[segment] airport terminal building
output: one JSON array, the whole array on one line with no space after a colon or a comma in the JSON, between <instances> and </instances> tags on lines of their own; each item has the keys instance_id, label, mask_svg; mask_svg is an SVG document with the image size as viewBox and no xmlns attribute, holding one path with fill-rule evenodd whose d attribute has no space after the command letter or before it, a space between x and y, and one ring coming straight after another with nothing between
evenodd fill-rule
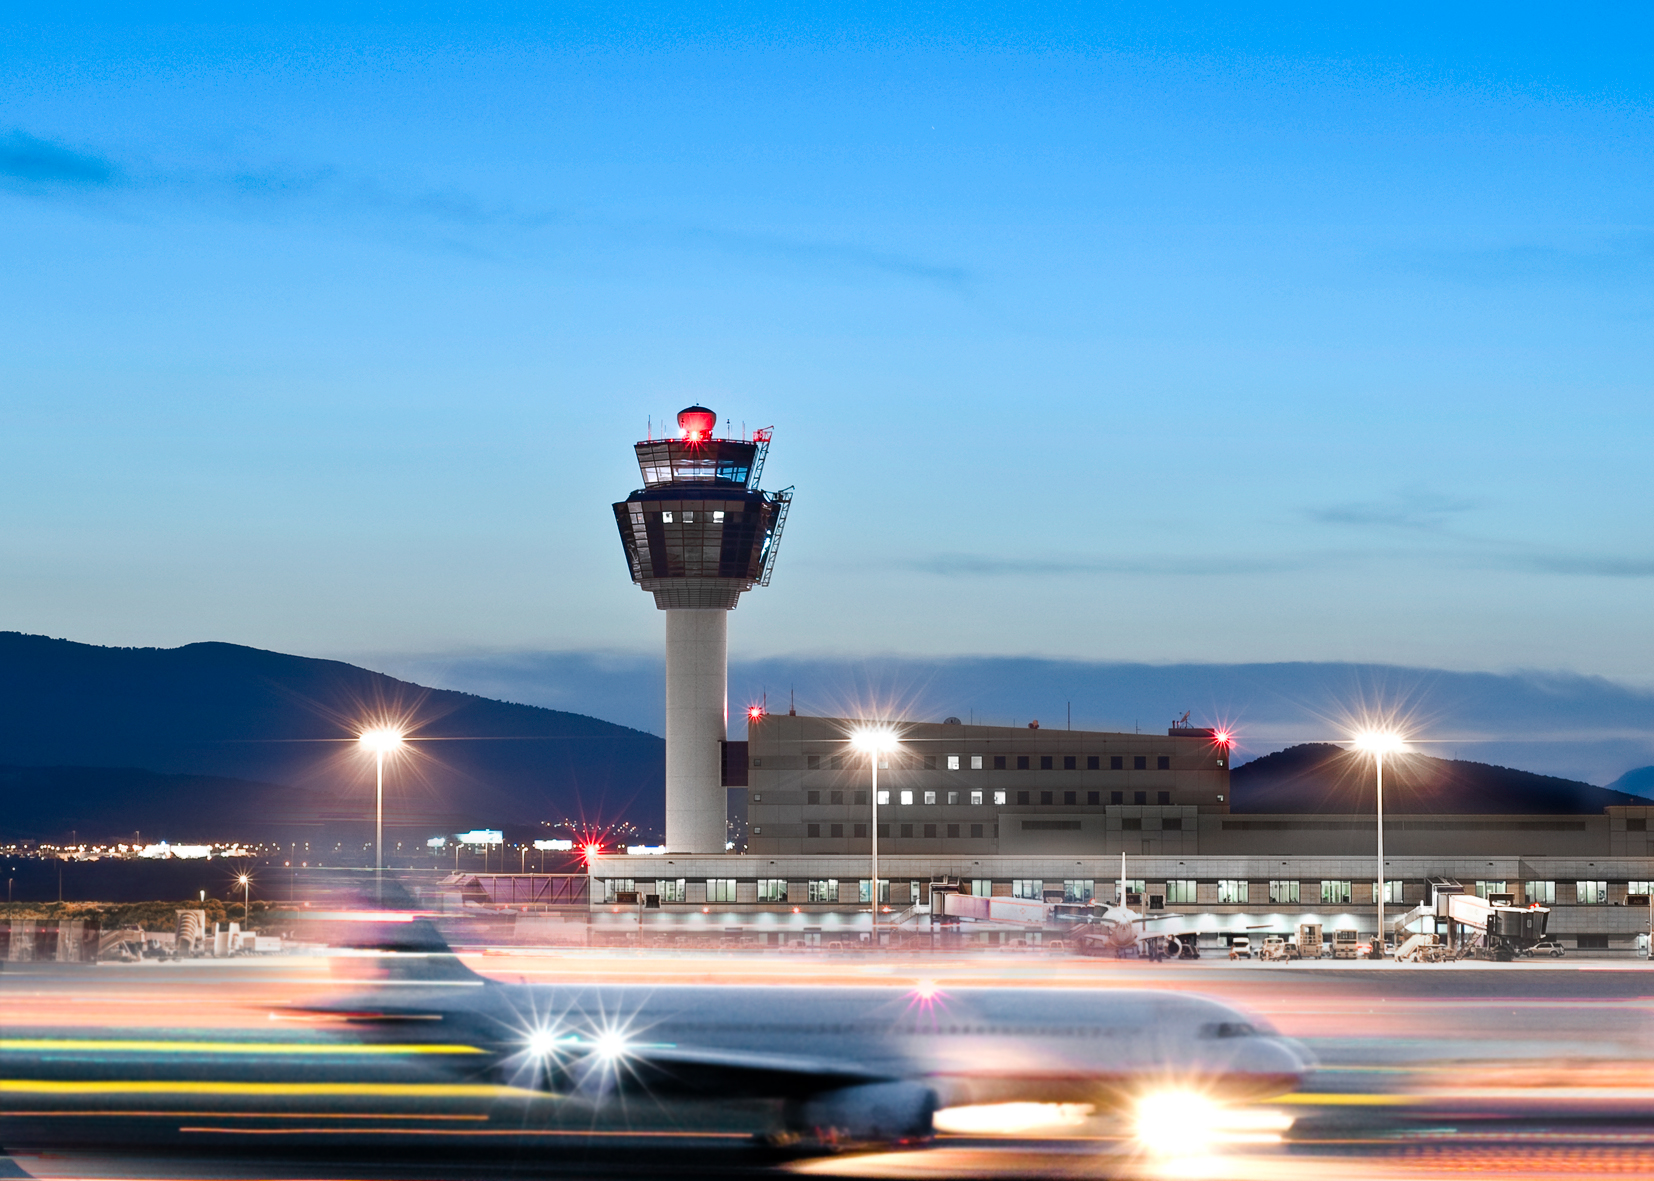
<instances>
[{"instance_id":1,"label":"airport terminal building","mask_svg":"<svg viewBox=\"0 0 1654 1181\"><path fill-rule=\"evenodd\" d=\"M878 830L882 941L930 936L930 887L937 882L970 894L1052 901L1114 900L1124 853L1128 893L1144 913L1190 916L1214 949L1235 935L1291 934L1302 923L1357 930L1365 940L1376 931L1376 815L1231 813L1229 747L1220 731L1191 727L1141 734L964 725L954 721L898 725L900 749L879 757L876 822L871 757L851 747L856 720L788 715L753 718L746 743L727 742L721 759L725 784L748 792L749 843L745 854L604 856L594 865L591 904L597 931L632 938L641 924L649 941L860 942L870 930L872 832ZM1654 808L1611 807L1595 814L1386 815L1385 905L1392 917L1426 898L1430 881L1456 880L1468 891L1551 907L1550 930L1569 951L1629 952L1651 921L1646 897L1654 886L1648 827ZM950 935L984 943L1041 942L1063 937L1061 928L966 922ZM638 906L616 903L636 894Z\"/></svg>"}]
</instances>

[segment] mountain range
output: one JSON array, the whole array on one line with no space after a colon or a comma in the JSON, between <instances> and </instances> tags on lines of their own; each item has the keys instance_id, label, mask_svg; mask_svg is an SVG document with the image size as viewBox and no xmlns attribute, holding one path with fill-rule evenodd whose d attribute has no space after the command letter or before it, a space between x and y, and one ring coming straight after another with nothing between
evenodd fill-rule
<instances>
[{"instance_id":1,"label":"mountain range","mask_svg":"<svg viewBox=\"0 0 1654 1181\"><path fill-rule=\"evenodd\" d=\"M534 826L570 819L598 828L626 819L644 831L659 830L663 815L664 742L655 735L582 715L421 686L341 662L293 656L225 643L196 643L173 649L101 647L11 632L0 636L0 839L59 839L73 830L86 840L142 832L146 838L295 839L295 833L372 821L374 764L355 742L362 727L391 722L406 728L411 742L386 768L387 842L484 826Z\"/></svg>"}]
</instances>

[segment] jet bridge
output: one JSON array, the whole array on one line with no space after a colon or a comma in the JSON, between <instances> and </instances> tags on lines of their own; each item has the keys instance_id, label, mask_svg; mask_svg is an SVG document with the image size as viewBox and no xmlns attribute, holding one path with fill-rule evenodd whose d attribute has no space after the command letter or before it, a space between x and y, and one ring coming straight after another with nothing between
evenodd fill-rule
<instances>
[{"instance_id":1,"label":"jet bridge","mask_svg":"<svg viewBox=\"0 0 1654 1181\"><path fill-rule=\"evenodd\" d=\"M1446 943L1452 958L1479 957L1509 962L1518 952L1544 939L1550 910L1537 904L1524 907L1482 898L1466 892L1462 884L1450 878L1431 878L1428 899L1393 921L1392 930L1398 957L1414 955L1428 938L1438 934L1437 927L1445 920ZM1428 929L1414 929L1424 925L1428 919Z\"/></svg>"}]
</instances>

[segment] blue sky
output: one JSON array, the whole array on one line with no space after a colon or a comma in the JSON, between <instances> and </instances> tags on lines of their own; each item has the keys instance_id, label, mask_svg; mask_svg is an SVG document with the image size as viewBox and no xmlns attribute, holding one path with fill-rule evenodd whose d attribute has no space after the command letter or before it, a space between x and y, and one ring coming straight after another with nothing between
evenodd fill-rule
<instances>
[{"instance_id":1,"label":"blue sky","mask_svg":"<svg viewBox=\"0 0 1654 1181\"><path fill-rule=\"evenodd\" d=\"M1646 23L1629 11L1387 9L1358 24L1303 10L1237 17L1230 6L928 8L905 18L864 7L484 8L273 6L258 22L224 23L218 8L20 19L0 47L0 504L0 626L100 643L167 645L212 638L331 657L658 649L661 618L628 582L608 505L638 483L628 443L692 400L776 434L766 484L798 487L776 577L731 619L736 654L1029 655L1127 661L1373 661L1465 670L1555 669L1649 684L1654 566L1649 468L1654 166Z\"/></svg>"}]
</instances>

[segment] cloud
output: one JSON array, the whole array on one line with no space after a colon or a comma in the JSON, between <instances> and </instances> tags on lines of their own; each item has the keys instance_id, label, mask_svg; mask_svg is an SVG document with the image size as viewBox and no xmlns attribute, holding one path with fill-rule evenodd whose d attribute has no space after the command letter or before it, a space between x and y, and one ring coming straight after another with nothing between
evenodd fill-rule
<instances>
[{"instance_id":1,"label":"cloud","mask_svg":"<svg viewBox=\"0 0 1654 1181\"><path fill-rule=\"evenodd\" d=\"M1531 554L1515 556L1510 562L1513 566L1538 572L1577 576L1619 578L1654 578L1654 558L1647 558L1575 554Z\"/></svg>"},{"instance_id":2,"label":"cloud","mask_svg":"<svg viewBox=\"0 0 1654 1181\"><path fill-rule=\"evenodd\" d=\"M1168 556L1130 561L1099 557L998 558L984 555L953 553L918 559L908 563L910 569L951 578L1022 576L1027 577L1059 577L1104 575L1173 576L1212 576L1279 573L1303 569L1311 563L1302 558L1290 556L1264 557L1192 557Z\"/></svg>"},{"instance_id":3,"label":"cloud","mask_svg":"<svg viewBox=\"0 0 1654 1181\"><path fill-rule=\"evenodd\" d=\"M20 130L14 130L0 142L0 177L14 185L32 188L57 187L86 189L106 187L119 182L119 172L111 162L104 158L75 151L59 144L32 136Z\"/></svg>"},{"instance_id":4,"label":"cloud","mask_svg":"<svg viewBox=\"0 0 1654 1181\"><path fill-rule=\"evenodd\" d=\"M1314 520L1327 524L1361 527L1378 527L1430 532L1438 532L1444 529L1451 518L1479 507L1476 501L1420 490L1399 493L1385 501L1353 502L1310 510L1308 515Z\"/></svg>"}]
</instances>

